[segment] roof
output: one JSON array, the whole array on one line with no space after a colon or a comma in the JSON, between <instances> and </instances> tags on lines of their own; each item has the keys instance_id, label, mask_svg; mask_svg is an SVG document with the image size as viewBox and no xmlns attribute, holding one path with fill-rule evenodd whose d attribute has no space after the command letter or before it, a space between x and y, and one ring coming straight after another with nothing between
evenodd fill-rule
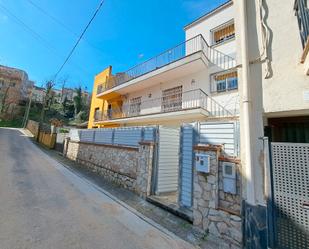
<instances>
[{"instance_id":1,"label":"roof","mask_svg":"<svg viewBox=\"0 0 309 249\"><path fill-rule=\"evenodd\" d=\"M224 3L220 5L198 18L193 21L185 26L184 25L184 30L185 30L201 22L220 11L226 8L227 7L231 6L233 4L233 0L229 0Z\"/></svg>"}]
</instances>

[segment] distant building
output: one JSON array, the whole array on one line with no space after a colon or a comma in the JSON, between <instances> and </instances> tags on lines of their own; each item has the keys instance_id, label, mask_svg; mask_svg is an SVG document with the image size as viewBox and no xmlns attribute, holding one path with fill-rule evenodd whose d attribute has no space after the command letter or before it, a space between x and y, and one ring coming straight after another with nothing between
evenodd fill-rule
<instances>
[{"instance_id":1,"label":"distant building","mask_svg":"<svg viewBox=\"0 0 309 249\"><path fill-rule=\"evenodd\" d=\"M29 96L30 90L33 86L34 82L29 80L28 75L24 70L18 69L0 65L0 98L2 101L1 112L12 112L9 110L13 110L13 108L21 102L27 100Z\"/></svg>"},{"instance_id":2,"label":"distant building","mask_svg":"<svg viewBox=\"0 0 309 249\"><path fill-rule=\"evenodd\" d=\"M43 103L44 101L44 99L46 92L45 88L36 86L34 86L32 92L32 101L38 103Z\"/></svg>"},{"instance_id":3,"label":"distant building","mask_svg":"<svg viewBox=\"0 0 309 249\"><path fill-rule=\"evenodd\" d=\"M61 103L63 99L62 97L62 93L63 91L59 89L53 89L54 98L54 102L57 103Z\"/></svg>"}]
</instances>

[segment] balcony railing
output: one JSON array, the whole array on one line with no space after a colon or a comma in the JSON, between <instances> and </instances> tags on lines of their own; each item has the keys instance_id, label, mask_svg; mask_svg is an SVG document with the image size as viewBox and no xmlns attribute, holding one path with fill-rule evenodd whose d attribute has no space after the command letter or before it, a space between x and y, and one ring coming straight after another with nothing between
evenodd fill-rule
<instances>
[{"instance_id":1,"label":"balcony railing","mask_svg":"<svg viewBox=\"0 0 309 249\"><path fill-rule=\"evenodd\" d=\"M196 89L179 94L173 94L169 95L159 98L155 98L150 100L142 101L139 103L127 103L123 104L122 108L109 109L103 112L97 112L94 118L94 122L103 121L114 120L118 119L134 117L150 115L175 112L189 110L198 109L202 109L206 111L208 116L215 117L230 117L234 115L231 112L227 110L212 98L200 89Z\"/></svg>"},{"instance_id":2,"label":"balcony railing","mask_svg":"<svg viewBox=\"0 0 309 249\"><path fill-rule=\"evenodd\" d=\"M303 47L304 48L306 44L309 40L309 10L307 4L307 0L296 0L295 3L295 7L294 7L298 21L301 39Z\"/></svg>"},{"instance_id":3,"label":"balcony railing","mask_svg":"<svg viewBox=\"0 0 309 249\"><path fill-rule=\"evenodd\" d=\"M210 47L202 35L198 35L158 55L138 65L137 65L123 73L119 73L114 76L107 78L106 83L101 85L97 90L97 94L99 94L114 87L122 84L148 73L163 67L169 64L177 61L188 56L198 52L203 52L206 57L210 63L214 64L221 68L225 70L235 67L236 63L235 59L215 49Z\"/></svg>"}]
</instances>

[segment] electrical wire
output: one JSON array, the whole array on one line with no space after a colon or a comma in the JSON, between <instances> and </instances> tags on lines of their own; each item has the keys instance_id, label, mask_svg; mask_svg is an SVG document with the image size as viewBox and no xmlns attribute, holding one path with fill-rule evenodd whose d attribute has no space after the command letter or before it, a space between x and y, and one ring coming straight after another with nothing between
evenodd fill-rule
<instances>
[{"instance_id":1,"label":"electrical wire","mask_svg":"<svg viewBox=\"0 0 309 249\"><path fill-rule=\"evenodd\" d=\"M75 37L78 38L79 35L68 26L59 19L52 15L47 11L43 8L31 0L26 0L27 2L38 10L43 14L52 20L56 23L61 26L68 32ZM101 49L94 45L84 38L82 40L90 46L98 51L102 54L102 53Z\"/></svg>"},{"instance_id":2,"label":"electrical wire","mask_svg":"<svg viewBox=\"0 0 309 249\"><path fill-rule=\"evenodd\" d=\"M66 64L69 60L73 54L78 45L86 32L93 21L99 12L105 1L106 0L101 0L100 4L99 5L95 11L91 18L82 32L77 41L69 53L63 64L61 65L59 69L56 73L54 77L54 81L55 80Z\"/></svg>"},{"instance_id":3,"label":"electrical wire","mask_svg":"<svg viewBox=\"0 0 309 249\"><path fill-rule=\"evenodd\" d=\"M34 38L47 48L48 50L52 52L54 56L58 57L59 60L63 60L62 56L60 56L55 47L51 44L43 37L41 35L31 28L24 22L19 18L16 15L3 5L2 5L0 1L0 9L2 9L3 10L13 18L13 21L18 24L28 32ZM72 62L71 63L72 65L81 70L89 76L93 77L93 75L85 70L85 69Z\"/></svg>"}]
</instances>

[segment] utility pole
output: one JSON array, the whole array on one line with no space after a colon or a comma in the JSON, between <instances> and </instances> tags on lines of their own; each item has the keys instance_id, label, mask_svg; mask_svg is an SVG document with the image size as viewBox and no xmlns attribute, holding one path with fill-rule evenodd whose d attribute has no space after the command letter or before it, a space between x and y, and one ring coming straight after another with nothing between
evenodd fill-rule
<instances>
[{"instance_id":1,"label":"utility pole","mask_svg":"<svg viewBox=\"0 0 309 249\"><path fill-rule=\"evenodd\" d=\"M23 121L22 127L25 128L26 128L27 123L28 119L31 106L32 101L33 87L31 90L30 97L26 111L24 116Z\"/></svg>"}]
</instances>

